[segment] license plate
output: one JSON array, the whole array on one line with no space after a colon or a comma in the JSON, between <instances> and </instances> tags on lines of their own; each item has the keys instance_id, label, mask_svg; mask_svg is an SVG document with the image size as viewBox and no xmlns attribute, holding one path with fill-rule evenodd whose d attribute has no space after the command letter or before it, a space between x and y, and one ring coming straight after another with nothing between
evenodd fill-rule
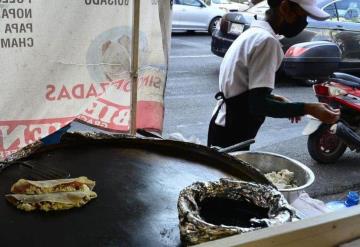
<instances>
[{"instance_id":1,"label":"license plate","mask_svg":"<svg viewBox=\"0 0 360 247\"><path fill-rule=\"evenodd\" d=\"M232 23L231 27L230 28L230 32L235 33L242 33L244 28L244 25L240 24Z\"/></svg>"}]
</instances>

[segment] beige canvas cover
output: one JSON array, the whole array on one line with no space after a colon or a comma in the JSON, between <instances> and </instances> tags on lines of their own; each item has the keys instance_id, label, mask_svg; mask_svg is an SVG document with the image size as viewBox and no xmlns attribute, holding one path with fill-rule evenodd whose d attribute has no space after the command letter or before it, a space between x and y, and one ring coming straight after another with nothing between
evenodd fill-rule
<instances>
[{"instance_id":1,"label":"beige canvas cover","mask_svg":"<svg viewBox=\"0 0 360 247\"><path fill-rule=\"evenodd\" d=\"M134 14L134 0L0 0L0 86L1 90L0 105L0 160L21 148L52 133L75 119L106 129L123 132L129 132L131 83L135 72L131 73L131 59L133 52L132 26ZM140 0L139 60L137 98L136 127L161 132L163 123L163 100L167 68L169 48L171 5L169 0Z\"/></svg>"}]
</instances>

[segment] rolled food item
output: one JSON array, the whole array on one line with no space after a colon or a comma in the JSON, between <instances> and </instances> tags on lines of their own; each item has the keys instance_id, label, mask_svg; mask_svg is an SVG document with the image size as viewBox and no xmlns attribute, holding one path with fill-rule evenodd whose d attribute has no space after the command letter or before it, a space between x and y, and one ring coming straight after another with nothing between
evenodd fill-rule
<instances>
[{"instance_id":1,"label":"rolled food item","mask_svg":"<svg viewBox=\"0 0 360 247\"><path fill-rule=\"evenodd\" d=\"M39 194L51 193L60 192L71 192L80 191L85 192L93 189L95 185L95 181L90 180L86 177L82 176L82 177L68 179L50 180L38 181L34 181L23 179L19 179L11 188L11 193L22 194L32 195Z\"/></svg>"},{"instance_id":2,"label":"rolled food item","mask_svg":"<svg viewBox=\"0 0 360 247\"><path fill-rule=\"evenodd\" d=\"M65 192L51 193L35 195L17 194L9 194L5 196L8 201L19 209L26 211L32 211L37 209L45 211L58 210L64 210L76 207L80 207L86 204L92 199L96 198L98 196L94 191L88 190L87 191Z\"/></svg>"}]
</instances>

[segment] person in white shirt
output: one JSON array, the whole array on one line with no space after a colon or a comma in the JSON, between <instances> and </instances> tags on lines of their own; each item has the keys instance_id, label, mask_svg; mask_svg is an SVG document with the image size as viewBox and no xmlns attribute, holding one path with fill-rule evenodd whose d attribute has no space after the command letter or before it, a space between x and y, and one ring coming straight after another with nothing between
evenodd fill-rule
<instances>
[{"instance_id":1,"label":"person in white shirt","mask_svg":"<svg viewBox=\"0 0 360 247\"><path fill-rule=\"evenodd\" d=\"M284 97L271 94L275 83L275 73L279 69L284 55L277 35L293 37L300 33L307 25L307 15L317 20L324 20L328 18L328 14L316 6L316 0L267 0L270 8L266 13L266 17L264 21L255 20L248 29L235 40L226 53L220 68L219 79L219 86L220 90L215 97L218 101L209 125L208 140L208 146L227 147L254 138L262 124L267 116L278 118L288 118L293 122L298 122L304 114L310 114L325 123L334 123L339 119L340 111L322 103L292 103Z\"/></svg>"}]
</instances>

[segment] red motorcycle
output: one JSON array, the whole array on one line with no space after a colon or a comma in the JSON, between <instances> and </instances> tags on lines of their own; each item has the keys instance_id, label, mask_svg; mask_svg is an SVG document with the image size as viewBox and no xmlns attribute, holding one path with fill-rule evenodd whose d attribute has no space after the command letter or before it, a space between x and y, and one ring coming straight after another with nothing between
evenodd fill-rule
<instances>
[{"instance_id":1,"label":"red motorcycle","mask_svg":"<svg viewBox=\"0 0 360 247\"><path fill-rule=\"evenodd\" d=\"M309 135L307 144L309 153L312 158L320 163L332 163L338 160L343 154L348 147L352 150L360 152L360 78L348 74L340 73L334 73L338 67L341 55L341 51L337 45L329 42L308 42L298 44L290 48L285 54L284 65L285 72L292 77L310 80L314 81L313 89L319 101L341 110L341 116L338 123L331 125L325 124L316 119L311 117L309 122L302 134Z\"/></svg>"}]
</instances>

